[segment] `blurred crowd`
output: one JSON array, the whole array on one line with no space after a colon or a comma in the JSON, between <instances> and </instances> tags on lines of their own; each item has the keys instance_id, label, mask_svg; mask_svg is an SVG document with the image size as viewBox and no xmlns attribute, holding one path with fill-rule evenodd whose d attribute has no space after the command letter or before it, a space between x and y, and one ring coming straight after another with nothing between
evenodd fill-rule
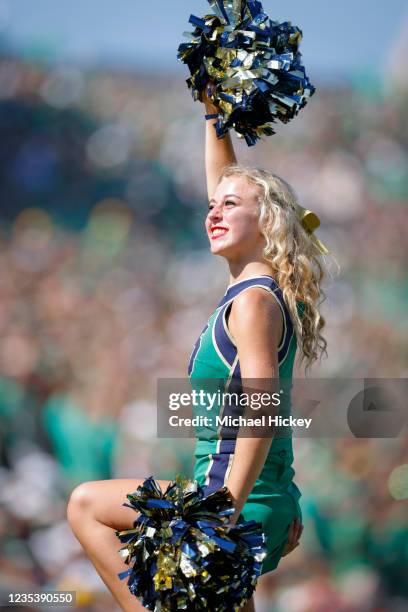
<instances>
[{"instance_id":1,"label":"blurred crowd","mask_svg":"<svg viewBox=\"0 0 408 612\"><path fill-rule=\"evenodd\" d=\"M60 589L78 591L77 605L92 611L114 609L111 599L69 530L65 517L66 499L74 486L86 480L153 475L169 479L178 473L192 474L192 441L156 438L156 378L185 378L188 357L196 338L229 282L225 263L209 255L203 230L206 209L203 155L203 109L192 101L182 81L102 69L84 71L75 65L47 66L3 56L0 62L0 339L0 590ZM294 185L303 206L317 212L323 222L316 234L333 250L341 270L327 281L324 307L329 356L312 370L312 377L408 377L406 350L408 279L407 271L408 121L407 93L379 80L322 87L300 117L251 150L237 141L239 160L275 171ZM294 440L296 481L301 489L305 528L300 547L261 581L257 594L258 612L353 612L406 610L406 569L408 562L406 440L400 439Z\"/></svg>"}]
</instances>

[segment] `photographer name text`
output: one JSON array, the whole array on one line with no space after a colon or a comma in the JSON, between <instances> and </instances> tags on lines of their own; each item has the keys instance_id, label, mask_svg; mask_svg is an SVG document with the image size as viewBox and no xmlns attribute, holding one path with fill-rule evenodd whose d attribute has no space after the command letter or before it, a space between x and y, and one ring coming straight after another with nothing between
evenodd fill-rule
<instances>
[{"instance_id":1,"label":"photographer name text","mask_svg":"<svg viewBox=\"0 0 408 612\"><path fill-rule=\"evenodd\" d=\"M264 415L257 417L246 417L241 415L236 417L228 416L217 416L213 417L204 415L188 418L171 415L169 418L169 425L172 427L253 427L298 427L308 429L312 422L312 418L296 418L292 416L288 417Z\"/></svg>"}]
</instances>

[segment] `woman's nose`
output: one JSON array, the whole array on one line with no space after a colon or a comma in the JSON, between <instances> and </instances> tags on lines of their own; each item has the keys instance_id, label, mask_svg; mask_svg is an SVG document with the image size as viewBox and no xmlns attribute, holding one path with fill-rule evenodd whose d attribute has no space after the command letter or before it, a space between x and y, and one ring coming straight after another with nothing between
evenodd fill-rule
<instances>
[{"instance_id":1,"label":"woman's nose","mask_svg":"<svg viewBox=\"0 0 408 612\"><path fill-rule=\"evenodd\" d=\"M218 207L214 206L209 213L209 218L211 221L218 220L221 218L222 218L222 212L220 207Z\"/></svg>"}]
</instances>

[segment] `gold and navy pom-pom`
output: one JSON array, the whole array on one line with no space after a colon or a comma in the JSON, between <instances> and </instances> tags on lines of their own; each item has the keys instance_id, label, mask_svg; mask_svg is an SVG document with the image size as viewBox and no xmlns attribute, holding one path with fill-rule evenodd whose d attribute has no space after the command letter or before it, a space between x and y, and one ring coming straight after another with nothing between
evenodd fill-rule
<instances>
[{"instance_id":1,"label":"gold and navy pom-pom","mask_svg":"<svg viewBox=\"0 0 408 612\"><path fill-rule=\"evenodd\" d=\"M128 578L127 584L132 594L136 596L147 609L166 612L179 610L231 612L239 610L252 595L262 568L262 563L266 553L265 539L261 524L254 521L241 522L235 526L229 525L229 518L234 511L231 495L226 487L206 496L203 488L194 482L178 476L163 493L153 477L148 478L135 492L126 496L131 504L123 504L140 513L131 529L115 533L125 546L119 552L130 568L118 575L122 579Z\"/></svg>"},{"instance_id":2,"label":"gold and navy pom-pom","mask_svg":"<svg viewBox=\"0 0 408 612\"><path fill-rule=\"evenodd\" d=\"M232 127L251 147L263 135L270 135L274 133L272 125L277 119L286 124L296 115L315 91L306 74L299 50L302 34L301 30L289 22L280 23L270 19L263 9L261 2L254 0L208 0L214 12L201 18L191 15L189 22L196 27L192 33L186 32L187 42L180 45L178 51L178 59L187 64L191 75L187 82L195 100L200 98L209 80L213 83L211 98L220 111L216 127L217 134L221 139Z\"/></svg>"}]
</instances>

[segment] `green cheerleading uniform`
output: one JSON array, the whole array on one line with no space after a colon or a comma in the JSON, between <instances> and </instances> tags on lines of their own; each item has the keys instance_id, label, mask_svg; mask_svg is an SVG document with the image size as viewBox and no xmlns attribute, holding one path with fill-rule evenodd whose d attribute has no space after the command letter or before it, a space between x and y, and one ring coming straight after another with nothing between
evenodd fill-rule
<instances>
[{"instance_id":1,"label":"green cheerleading uniform","mask_svg":"<svg viewBox=\"0 0 408 612\"><path fill-rule=\"evenodd\" d=\"M234 298L244 291L254 287L260 287L273 294L279 305L283 316L283 333L278 347L279 377L280 385L285 387L285 396L289 398L297 343L292 322L281 291L275 280L271 276L263 275L241 281L230 286L208 321L195 345L190 358L188 370L192 388L204 388L215 395L217 391L230 392L240 387L241 375L237 349L227 327L228 317ZM262 574L277 568L287 539L289 527L294 518L302 516L299 501L301 494L293 479L295 473L293 467L292 428L280 428L274 437L265 463L241 513L243 520L255 520L261 522L266 536L267 554L263 563ZM196 436L194 478L210 493L226 484L233 464L237 430L227 426L209 426L196 429ZM236 407L229 403L215 402L209 410L209 405L202 405L194 412L210 415L214 421L215 415L227 416L236 414ZM290 415L290 399L279 406L279 415L285 417Z\"/></svg>"}]
</instances>

